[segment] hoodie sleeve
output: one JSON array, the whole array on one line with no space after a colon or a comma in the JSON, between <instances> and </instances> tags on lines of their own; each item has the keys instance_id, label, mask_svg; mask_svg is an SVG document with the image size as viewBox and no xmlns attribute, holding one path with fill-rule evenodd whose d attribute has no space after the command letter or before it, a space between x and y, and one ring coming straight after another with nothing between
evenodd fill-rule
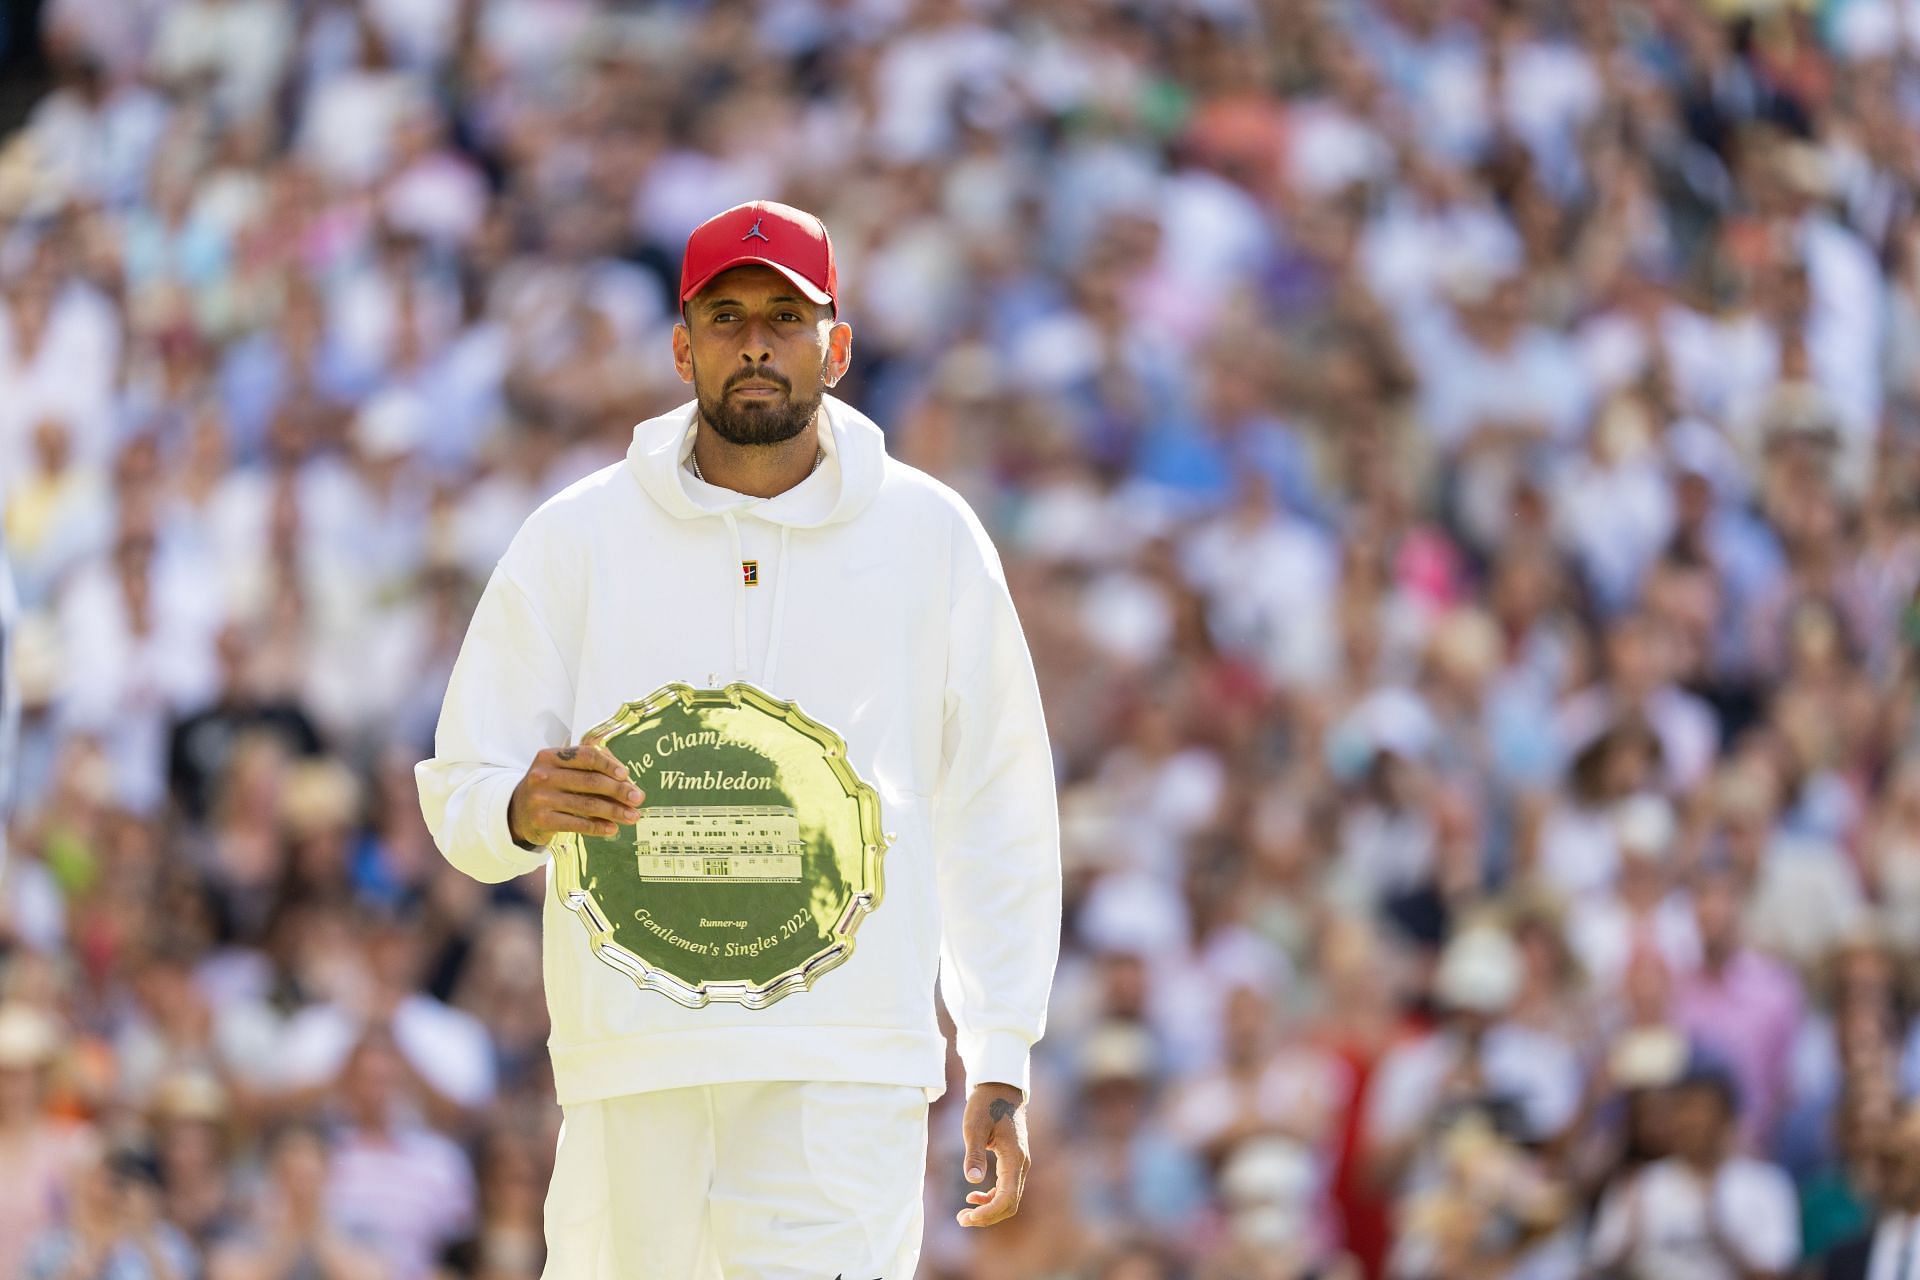
<instances>
[{"instance_id":1,"label":"hoodie sleeve","mask_svg":"<svg viewBox=\"0 0 1920 1280\"><path fill-rule=\"evenodd\" d=\"M941 989L957 1030L957 1045L969 1086L1000 1081L1029 1092L1029 1049L1041 1037L1058 953L1062 895L1057 813L1052 758L1033 665L999 562L984 532L973 526L974 563L960 567L952 611L940 788L934 803L934 840L942 924Z\"/></svg>"},{"instance_id":2,"label":"hoodie sleeve","mask_svg":"<svg viewBox=\"0 0 1920 1280\"><path fill-rule=\"evenodd\" d=\"M496 569L480 598L453 669L435 735L434 757L415 765L423 815L440 851L454 867L485 883L504 882L545 864L546 848L526 849L510 836L506 812L511 794L540 750L569 743L568 712L573 697L571 671L536 605L503 566Z\"/></svg>"}]
</instances>

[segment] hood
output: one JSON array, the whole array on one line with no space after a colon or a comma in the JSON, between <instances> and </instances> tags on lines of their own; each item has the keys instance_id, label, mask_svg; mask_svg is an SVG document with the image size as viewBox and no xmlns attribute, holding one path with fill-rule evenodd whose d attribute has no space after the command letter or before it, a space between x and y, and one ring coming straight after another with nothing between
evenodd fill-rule
<instances>
[{"instance_id":1,"label":"hood","mask_svg":"<svg viewBox=\"0 0 1920 1280\"><path fill-rule=\"evenodd\" d=\"M697 401L690 401L636 426L626 458L648 495L668 514L684 520L751 508L753 517L790 528L813 528L853 519L871 502L883 480L886 455L883 435L878 426L852 406L829 394L822 397L823 423L818 435L825 456L817 473L790 491L765 500L744 497L723 509L698 501L689 487L691 480L683 465L694 441Z\"/></svg>"},{"instance_id":2,"label":"hood","mask_svg":"<svg viewBox=\"0 0 1920 1280\"><path fill-rule=\"evenodd\" d=\"M731 557L714 567L733 582L733 672L736 679L749 679L746 587L740 570L742 543L738 520L742 513L780 527L769 640L759 679L763 688L771 688L779 660L787 597L787 569L792 529L820 527L850 520L867 507L882 484L886 454L882 432L871 420L833 396L823 394L820 442L825 455L818 469L792 489L768 499L732 495L694 480L683 464L694 443L697 400L637 425L627 458L645 491L666 513L680 520L714 516L723 522L730 543Z\"/></svg>"}]
</instances>

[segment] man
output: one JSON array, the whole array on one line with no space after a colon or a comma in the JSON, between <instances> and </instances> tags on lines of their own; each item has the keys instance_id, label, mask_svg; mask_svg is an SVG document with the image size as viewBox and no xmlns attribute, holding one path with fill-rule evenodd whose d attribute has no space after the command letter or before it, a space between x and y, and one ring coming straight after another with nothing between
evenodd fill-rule
<instances>
[{"instance_id":1,"label":"man","mask_svg":"<svg viewBox=\"0 0 1920 1280\"><path fill-rule=\"evenodd\" d=\"M1759 1280L1787 1275L1799 1254L1799 1206L1792 1181L1777 1166L1739 1155L1736 1138L1739 1098L1734 1076L1713 1060L1697 1061L1673 1088L1667 1106L1668 1155L1648 1165L1609 1191L1601 1202L1588 1250L1594 1273L1634 1280Z\"/></svg>"},{"instance_id":2,"label":"man","mask_svg":"<svg viewBox=\"0 0 1920 1280\"><path fill-rule=\"evenodd\" d=\"M994 1155L993 1187L969 1193L960 1224L985 1227L1016 1212L1028 1163L1024 1110L1030 1045L1042 1034L1061 911L1058 834L1049 748L1032 665L994 549L970 509L949 489L886 456L878 427L827 391L848 371L852 330L835 316L836 269L825 225L790 206L761 201L727 210L695 230L687 247L673 357L696 399L637 427L626 459L566 489L527 519L487 585L454 668L430 760L417 767L425 817L448 860L481 881L500 882L543 865L558 835L545 907L544 952L557 1094L566 1114L547 1206L548 1278L908 1280L919 1256L927 1104L944 1090L944 1049L931 997L937 971L970 1088L963 1119L966 1177L979 1184ZM844 739L844 764L879 797L885 887L840 962L759 1007L659 974L671 961L618 968L586 905L639 878L637 909L606 914L605 927L646 916L682 886L646 880L650 831L673 815L721 813L665 799L647 820L635 772L590 732L667 685L755 690L813 718ZM738 946L728 911L703 912L672 939L693 953ZM609 869L571 883L577 841ZM685 861L732 875L735 847ZM773 807L750 820L791 821L793 810ZM780 879L780 844L759 851Z\"/></svg>"},{"instance_id":3,"label":"man","mask_svg":"<svg viewBox=\"0 0 1920 1280\"><path fill-rule=\"evenodd\" d=\"M383 1265L380 1273L398 1280L428 1280L440 1250L469 1233L477 1210L477 1191L470 1162L462 1147L415 1116L405 1104L409 1067L390 1029L373 1027L351 1048L333 1093L341 1112L328 1159L327 1215L334 1226L377 1253Z\"/></svg>"},{"instance_id":4,"label":"man","mask_svg":"<svg viewBox=\"0 0 1920 1280\"><path fill-rule=\"evenodd\" d=\"M1823 1260L1821 1274L1827 1280L1901 1280L1920 1272L1920 1103L1909 1101L1901 1110L1891 1133L1885 1136L1881 1157L1880 1210L1871 1231L1830 1251Z\"/></svg>"},{"instance_id":5,"label":"man","mask_svg":"<svg viewBox=\"0 0 1920 1280\"><path fill-rule=\"evenodd\" d=\"M1514 1014L1525 979L1525 956L1509 931L1492 920L1466 923L1447 942L1434 973L1432 995L1444 1018L1431 1032L1398 1044L1383 1057L1368 1090L1362 1156L1376 1186L1406 1193L1435 1184L1442 1175L1442 1142L1452 1123L1466 1112L1496 1114L1521 1141L1542 1147L1563 1137L1574 1122L1584 1085L1579 1054L1560 1035L1527 1024Z\"/></svg>"},{"instance_id":6,"label":"man","mask_svg":"<svg viewBox=\"0 0 1920 1280\"><path fill-rule=\"evenodd\" d=\"M1747 1150L1765 1150L1791 1086L1789 1071L1804 1004L1800 980L1790 968L1749 944L1745 935L1743 886L1734 865L1716 859L1700 869L1693 888L1695 921L1701 946L1701 964L1677 980L1671 1016L1692 1041L1716 1055L1732 1072L1744 1102L1740 1136Z\"/></svg>"}]
</instances>

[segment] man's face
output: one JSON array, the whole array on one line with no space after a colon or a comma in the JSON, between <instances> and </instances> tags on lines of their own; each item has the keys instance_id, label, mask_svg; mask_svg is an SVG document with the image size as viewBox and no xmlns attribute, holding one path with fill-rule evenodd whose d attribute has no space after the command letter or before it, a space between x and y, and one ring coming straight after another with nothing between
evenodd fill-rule
<instances>
[{"instance_id":1,"label":"man's face","mask_svg":"<svg viewBox=\"0 0 1920 1280\"><path fill-rule=\"evenodd\" d=\"M1711 1086L1690 1083L1673 1090L1668 1116L1673 1152L1683 1158L1698 1161L1710 1160L1721 1151L1732 1119L1723 1096Z\"/></svg>"},{"instance_id":2,"label":"man's face","mask_svg":"<svg viewBox=\"0 0 1920 1280\"><path fill-rule=\"evenodd\" d=\"M1704 877L1695 890L1696 924L1703 943L1711 951L1729 955L1738 947L1741 901L1739 890L1732 876L1724 871L1717 871Z\"/></svg>"},{"instance_id":3,"label":"man's face","mask_svg":"<svg viewBox=\"0 0 1920 1280\"><path fill-rule=\"evenodd\" d=\"M715 278L687 304L686 322L674 330L675 363L682 379L694 383L701 416L724 440L741 445L775 445L800 434L815 417L824 390L840 380L851 358L851 330L846 324L833 322L827 307L809 301L780 272L752 263L730 270Z\"/></svg>"}]
</instances>

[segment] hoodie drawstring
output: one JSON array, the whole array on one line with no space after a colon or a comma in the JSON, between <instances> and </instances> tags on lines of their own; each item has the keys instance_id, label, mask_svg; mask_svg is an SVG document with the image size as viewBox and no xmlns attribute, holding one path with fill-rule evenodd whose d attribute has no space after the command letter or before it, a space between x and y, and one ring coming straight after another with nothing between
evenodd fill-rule
<instances>
[{"instance_id":1,"label":"hoodie drawstring","mask_svg":"<svg viewBox=\"0 0 1920 1280\"><path fill-rule=\"evenodd\" d=\"M720 513L729 533L732 552L730 571L734 586L733 641L734 679L743 679L748 676L747 591L744 569L744 552L737 519L732 508L723 508ZM774 571L774 593L768 645L760 683L768 693L776 670L780 649L786 600L786 585L791 526L780 525L780 548Z\"/></svg>"},{"instance_id":2,"label":"hoodie drawstring","mask_svg":"<svg viewBox=\"0 0 1920 1280\"><path fill-rule=\"evenodd\" d=\"M786 597L788 553L791 528L783 524L780 528L780 549L774 575L774 595L768 645L762 680L763 687L770 693L779 655Z\"/></svg>"},{"instance_id":3,"label":"hoodie drawstring","mask_svg":"<svg viewBox=\"0 0 1920 1280\"><path fill-rule=\"evenodd\" d=\"M729 569L734 591L733 638L734 679L744 679L748 673L747 607L743 548L737 521L732 509L723 509L721 513L730 536L732 553Z\"/></svg>"}]
</instances>

